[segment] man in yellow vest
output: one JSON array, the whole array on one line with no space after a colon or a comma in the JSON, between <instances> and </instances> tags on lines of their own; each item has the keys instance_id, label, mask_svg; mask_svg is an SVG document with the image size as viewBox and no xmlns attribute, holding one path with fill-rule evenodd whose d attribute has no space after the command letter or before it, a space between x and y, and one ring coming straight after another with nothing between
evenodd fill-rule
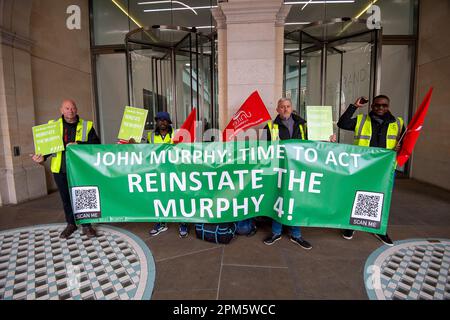
<instances>
[{"instance_id":1,"label":"man in yellow vest","mask_svg":"<svg viewBox=\"0 0 450 320\"><path fill-rule=\"evenodd\" d=\"M65 149L68 145L77 144L99 144L100 140L96 134L95 130L91 121L87 121L80 118L77 114L77 107L73 100L67 99L62 102L60 110L62 116L56 120L50 120L49 123L57 121L60 125L61 133ZM54 153L51 162L51 169L56 184L58 188L63 205L67 225L60 235L60 238L67 239L77 230L73 213L68 186L66 171L66 162L65 151ZM97 236L96 232L90 224L83 224L82 229L83 233L90 238ZM50 155L45 156L39 155L33 155L32 158L36 163L42 164Z\"/></svg>"},{"instance_id":2,"label":"man in yellow vest","mask_svg":"<svg viewBox=\"0 0 450 320\"><path fill-rule=\"evenodd\" d=\"M166 143L173 144L174 130L172 126L171 127L172 122L170 116L168 112L158 112L155 118L156 122L156 127L154 131L148 131L147 142L155 144ZM150 236L155 236L169 229L166 222L158 222L150 232ZM179 228L179 233L180 237L184 238L188 236L188 227L186 223L180 223Z\"/></svg>"},{"instance_id":3,"label":"man in yellow vest","mask_svg":"<svg viewBox=\"0 0 450 320\"><path fill-rule=\"evenodd\" d=\"M337 125L341 129L354 131L354 144L360 146L385 148L398 151L400 147L399 140L405 129L404 122L401 117L394 117L389 110L390 98L384 95L378 95L373 100L370 113L368 115L360 114L352 118L353 115L357 109L362 107L369 101L363 97L358 98L355 103L350 105L340 118ZM380 241L392 247L393 243L388 234L384 235L374 234ZM348 240L352 239L354 234L354 230L344 230L342 236Z\"/></svg>"},{"instance_id":4,"label":"man in yellow vest","mask_svg":"<svg viewBox=\"0 0 450 320\"><path fill-rule=\"evenodd\" d=\"M267 140L273 140L271 141L282 140L297 139L306 140L306 121L299 116L293 113L292 103L290 99L282 98L278 101L276 110L278 114L274 121L269 121L264 131L267 133ZM307 250L312 249L312 245L301 236L300 226L294 226L290 228L291 235L289 240ZM267 245L271 245L275 242L281 239L282 229L282 224L274 220L272 222L272 234L263 241Z\"/></svg>"}]
</instances>

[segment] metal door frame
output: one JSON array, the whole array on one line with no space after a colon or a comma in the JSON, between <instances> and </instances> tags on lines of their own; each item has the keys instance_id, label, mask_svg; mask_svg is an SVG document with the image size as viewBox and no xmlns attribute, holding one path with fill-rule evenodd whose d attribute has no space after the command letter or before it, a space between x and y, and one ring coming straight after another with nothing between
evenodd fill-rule
<instances>
[{"instance_id":1,"label":"metal door frame","mask_svg":"<svg viewBox=\"0 0 450 320\"><path fill-rule=\"evenodd\" d=\"M212 128L217 127L215 96L215 41L216 33L209 35L202 34L197 32L196 28L187 28L178 26L160 25L155 26L138 28L127 33L125 40L125 50L126 56L128 103L134 106L134 93L131 52L133 51L132 45L141 45L143 50L156 48L168 52L161 58L152 58L151 66L158 67L158 62L165 57L170 56L170 63L172 101L175 111L177 107L176 72L177 53L189 54L190 69L189 73L190 77L191 105L194 106L193 69L193 61L195 61L195 71L197 76L196 87L196 93L197 121L204 118L204 105L203 94L200 96L200 89L204 88L203 73L204 61L204 57L209 57L210 73L205 75L211 77L209 85L210 103L210 109ZM132 36L140 32L146 33L155 29L181 31L187 32L186 36L181 39L174 45L168 46L132 39ZM201 41L207 41L211 42L211 53L204 53ZM158 81L163 79L158 79L158 73L151 70L152 74L152 81L158 91ZM187 39L189 42L189 51L179 48ZM177 123L177 111L172 116L175 123ZM167 110L167 103L162 109ZM192 43L193 39L195 42L195 48ZM156 98L155 102L159 103L158 98ZM155 83L153 80L156 75Z\"/></svg>"},{"instance_id":2,"label":"metal door frame","mask_svg":"<svg viewBox=\"0 0 450 320\"><path fill-rule=\"evenodd\" d=\"M301 67L302 53L307 50L315 49L321 52L321 74L320 85L321 87L320 102L322 106L325 101L325 96L327 69L327 51L331 48L340 51L332 47L342 42L347 42L349 39L363 35L373 33L374 50L372 50L371 59L370 81L369 88L369 99L373 96L379 95L381 83L381 61L382 39L382 29L373 29L337 38L329 42L318 39L307 32L308 28L323 25L330 25L336 23L341 23L345 22L354 23L361 23L366 24L366 19L337 18L328 20L314 22L304 26L303 28L291 31L285 34L285 38L298 42L298 50L284 54L284 80L283 84L285 87L286 79L286 56L296 53L299 55L298 64L299 76L297 88L298 92L297 103L300 112L301 102ZM304 35L317 42L311 46L302 49L303 39ZM339 99L341 103L343 58L341 53L340 88L340 95ZM298 40L289 36L298 33ZM342 113L339 107L339 115Z\"/></svg>"}]
</instances>

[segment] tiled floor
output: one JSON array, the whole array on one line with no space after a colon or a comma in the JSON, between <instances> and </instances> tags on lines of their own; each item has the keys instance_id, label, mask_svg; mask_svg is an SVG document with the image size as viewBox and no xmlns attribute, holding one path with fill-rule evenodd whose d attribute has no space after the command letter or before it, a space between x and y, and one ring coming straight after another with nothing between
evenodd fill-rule
<instances>
[{"instance_id":1,"label":"tiled floor","mask_svg":"<svg viewBox=\"0 0 450 320\"><path fill-rule=\"evenodd\" d=\"M368 294L372 299L381 300L387 299L392 300L450 300L450 239L413 239L411 240L397 241L394 247L385 248L380 248L371 254L366 263L366 284L369 284L368 289ZM377 278L373 276L377 273Z\"/></svg>"},{"instance_id":2,"label":"tiled floor","mask_svg":"<svg viewBox=\"0 0 450 320\"><path fill-rule=\"evenodd\" d=\"M261 242L270 231L270 225L262 225L255 236L250 238L240 236L228 245L216 245L196 239L192 231L189 237L184 240L178 237L176 224L171 224L168 231L152 238L148 234L151 223L123 223L114 225L132 232L141 238L150 248L156 263L156 278L152 299L368 299L364 284L364 267L367 257L382 244L370 234L357 232L351 241L343 239L338 229L310 228L302 228L303 236L313 244L313 250L306 251L290 242L287 236L270 247ZM397 180L393 195L388 232L393 240L401 240L415 238L450 238L450 192L411 180ZM53 193L46 197L15 206L0 207L0 230L40 224L63 222L64 218L58 193Z\"/></svg>"},{"instance_id":3,"label":"tiled floor","mask_svg":"<svg viewBox=\"0 0 450 320\"><path fill-rule=\"evenodd\" d=\"M155 264L150 251L144 242L128 231L107 225L97 226L98 237L90 238L78 231L66 240L59 239L59 235L65 227L65 223L33 226L0 231L0 300L100 300L146 300L150 299L155 279Z\"/></svg>"}]
</instances>

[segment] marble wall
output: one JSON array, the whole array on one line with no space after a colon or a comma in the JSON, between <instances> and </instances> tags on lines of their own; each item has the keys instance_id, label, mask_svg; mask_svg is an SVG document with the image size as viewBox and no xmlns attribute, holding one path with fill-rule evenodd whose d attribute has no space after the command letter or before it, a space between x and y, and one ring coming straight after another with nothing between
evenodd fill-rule
<instances>
[{"instance_id":1,"label":"marble wall","mask_svg":"<svg viewBox=\"0 0 450 320\"><path fill-rule=\"evenodd\" d=\"M1 0L0 5L0 38L1 42L0 53L0 205L17 203L45 195L47 192L44 169L40 166L33 163L29 155L34 150L31 127L35 125L35 117L33 88L31 74L31 53L33 42L30 36L30 18L32 1L19 1Z\"/></svg>"},{"instance_id":2,"label":"marble wall","mask_svg":"<svg viewBox=\"0 0 450 320\"><path fill-rule=\"evenodd\" d=\"M445 188L450 189L450 109L450 38L448 34L448 24L450 20L450 0L420 0L418 59L415 105L419 105L430 87L434 87L431 103L421 134L418 140L413 154L411 174L412 178Z\"/></svg>"},{"instance_id":3,"label":"marble wall","mask_svg":"<svg viewBox=\"0 0 450 320\"><path fill-rule=\"evenodd\" d=\"M0 34L1 38L0 67L0 205L18 203L45 195L49 189L56 189L47 164L45 169L32 161L30 156L34 151L31 127L59 117L59 105L64 98L71 98L77 102L79 113L83 118L92 119L93 115L89 29L89 19L88 0L62 0L58 1L44 0L0 0ZM66 23L70 15L66 11L71 4L80 7L81 29L68 30ZM20 154L14 153L14 149L19 150Z\"/></svg>"},{"instance_id":4,"label":"marble wall","mask_svg":"<svg viewBox=\"0 0 450 320\"><path fill-rule=\"evenodd\" d=\"M218 32L218 61L219 83L219 128L223 129L233 115L252 92L258 90L269 112L275 116L276 101L282 96L283 75L284 20L291 6L282 5L282 0L262 0L258 1L252 0L231 0L225 3L220 3L218 8L212 11L217 24Z\"/></svg>"}]
</instances>

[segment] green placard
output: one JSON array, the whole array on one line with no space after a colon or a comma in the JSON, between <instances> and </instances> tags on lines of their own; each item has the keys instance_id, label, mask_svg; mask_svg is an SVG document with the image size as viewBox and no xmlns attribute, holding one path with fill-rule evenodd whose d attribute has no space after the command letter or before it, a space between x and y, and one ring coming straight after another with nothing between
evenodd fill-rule
<instances>
[{"instance_id":1,"label":"green placard","mask_svg":"<svg viewBox=\"0 0 450 320\"><path fill-rule=\"evenodd\" d=\"M148 112L148 110L140 108L136 108L128 106L126 106L124 112L120 128L118 137L119 139L128 140L132 138L138 143L141 141L144 128Z\"/></svg>"},{"instance_id":2,"label":"green placard","mask_svg":"<svg viewBox=\"0 0 450 320\"><path fill-rule=\"evenodd\" d=\"M37 126L32 127L34 143L35 147L35 154L46 155L62 151L64 151L64 146L61 134L61 130L59 122L52 122L54 123L45 124Z\"/></svg>"},{"instance_id":3,"label":"green placard","mask_svg":"<svg viewBox=\"0 0 450 320\"><path fill-rule=\"evenodd\" d=\"M158 222L217 223L243 220L260 216L269 217L285 225L352 229L384 234L387 227L396 156L395 152L382 148L372 148L325 142L290 140L281 142L254 141L222 143L160 144L90 145L74 145L66 151L68 177L74 215L76 223L101 222Z\"/></svg>"},{"instance_id":4,"label":"green placard","mask_svg":"<svg viewBox=\"0 0 450 320\"><path fill-rule=\"evenodd\" d=\"M330 136L333 134L332 113L332 106L306 106L306 115L308 135L308 140L319 141L329 141Z\"/></svg>"}]
</instances>

